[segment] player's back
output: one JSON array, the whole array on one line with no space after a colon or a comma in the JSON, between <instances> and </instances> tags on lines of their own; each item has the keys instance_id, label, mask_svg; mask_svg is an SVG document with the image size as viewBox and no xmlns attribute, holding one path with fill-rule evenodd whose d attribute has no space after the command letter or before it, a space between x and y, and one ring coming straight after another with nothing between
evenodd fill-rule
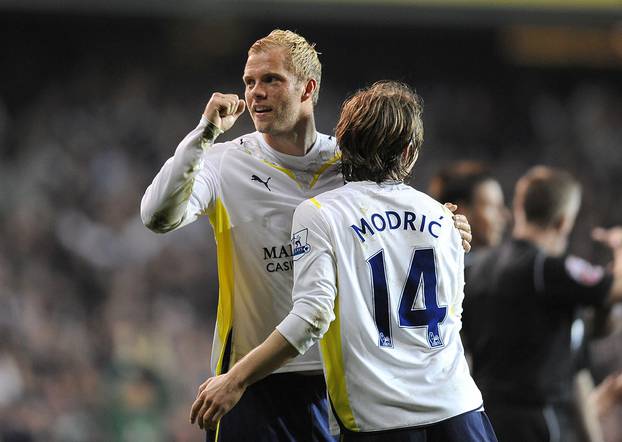
<instances>
[{"instance_id":1,"label":"player's back","mask_svg":"<svg viewBox=\"0 0 622 442\"><path fill-rule=\"evenodd\" d=\"M342 426L353 431L373 431L430 424L479 408L482 404L481 396L469 373L460 338L463 291L463 251L459 234L454 228L451 213L432 198L402 183L380 185L370 182L351 182L342 188L322 194L305 204L319 216L327 230L336 265L338 294L335 300L335 320L323 338L321 346L330 397Z\"/></svg>"}]
</instances>

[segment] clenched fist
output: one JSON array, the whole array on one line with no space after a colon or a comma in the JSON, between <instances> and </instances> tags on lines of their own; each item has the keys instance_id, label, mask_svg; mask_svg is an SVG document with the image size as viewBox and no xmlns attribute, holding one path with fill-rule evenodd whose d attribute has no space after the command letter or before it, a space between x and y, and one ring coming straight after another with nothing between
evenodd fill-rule
<instances>
[{"instance_id":1,"label":"clenched fist","mask_svg":"<svg viewBox=\"0 0 622 442\"><path fill-rule=\"evenodd\" d=\"M215 92L207 104L203 114L207 119L222 131L225 132L230 129L238 118L245 110L245 102L239 98L236 94L223 94Z\"/></svg>"}]
</instances>

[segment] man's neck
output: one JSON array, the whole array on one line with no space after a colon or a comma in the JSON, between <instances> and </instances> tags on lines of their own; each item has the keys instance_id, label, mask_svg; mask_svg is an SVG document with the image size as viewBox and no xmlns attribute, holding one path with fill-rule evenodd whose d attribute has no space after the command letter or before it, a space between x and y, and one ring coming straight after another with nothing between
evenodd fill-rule
<instances>
[{"instance_id":1,"label":"man's neck","mask_svg":"<svg viewBox=\"0 0 622 442\"><path fill-rule=\"evenodd\" d=\"M513 232L513 238L528 241L535 245L551 256L559 256L565 252L567 245L567 238L555 229L551 228L541 228L541 227L526 223L523 225L516 225Z\"/></svg>"},{"instance_id":2,"label":"man's neck","mask_svg":"<svg viewBox=\"0 0 622 442\"><path fill-rule=\"evenodd\" d=\"M292 131L276 134L263 133L264 140L274 149L282 153L295 156L304 156L315 142L317 134L313 117L299 122Z\"/></svg>"}]
</instances>

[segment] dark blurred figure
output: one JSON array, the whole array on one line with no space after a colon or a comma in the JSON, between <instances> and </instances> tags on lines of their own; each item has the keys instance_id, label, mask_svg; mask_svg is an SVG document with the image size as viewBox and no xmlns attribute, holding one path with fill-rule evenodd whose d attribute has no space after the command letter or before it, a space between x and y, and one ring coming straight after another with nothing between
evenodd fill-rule
<instances>
[{"instance_id":1,"label":"dark blurred figure","mask_svg":"<svg viewBox=\"0 0 622 442\"><path fill-rule=\"evenodd\" d=\"M490 172L487 166L479 162L463 161L454 164L440 171L430 182L429 191L430 195L437 200L452 202L458 206L457 212L465 215L470 221L472 232L472 244L473 251L486 247L490 247L498 245L502 239L509 217L509 212L505 205L503 192L499 183Z\"/></svg>"},{"instance_id":2,"label":"dark blurred figure","mask_svg":"<svg viewBox=\"0 0 622 442\"><path fill-rule=\"evenodd\" d=\"M607 239L609 231L601 231L598 239L610 246L614 253L614 265L612 274L579 258L566 254L567 242L580 205L581 191L579 183L568 173L540 166L532 169L517 182L513 208L515 225L511 240L477 257L467 272L467 284L465 288L464 331L470 343L473 359L473 375L484 396L486 407L500 440L505 442L576 441L578 437L571 424L577 420L572 415L571 396L573 371L571 344L571 326L579 306L602 306L609 302L622 299L622 246L613 247Z\"/></svg>"}]
</instances>

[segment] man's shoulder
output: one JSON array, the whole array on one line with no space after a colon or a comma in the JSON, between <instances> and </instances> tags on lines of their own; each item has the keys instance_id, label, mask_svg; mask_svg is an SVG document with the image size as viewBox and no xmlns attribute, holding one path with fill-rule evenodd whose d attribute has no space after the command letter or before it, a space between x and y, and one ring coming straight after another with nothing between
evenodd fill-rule
<instances>
[{"instance_id":1,"label":"man's shoulder","mask_svg":"<svg viewBox=\"0 0 622 442\"><path fill-rule=\"evenodd\" d=\"M260 137L262 136L257 132L252 132L237 137L233 139L215 143L208 151L223 158L227 158L227 162L233 159L244 162L257 160L262 161L272 162L273 160L262 147Z\"/></svg>"},{"instance_id":2,"label":"man's shoulder","mask_svg":"<svg viewBox=\"0 0 622 442\"><path fill-rule=\"evenodd\" d=\"M341 186L337 188L329 190L318 195L314 199L321 204L328 206L333 206L338 205L342 202L362 201L366 199L373 200L383 193L379 187L375 192L373 187L367 186L363 187L357 186L354 182L349 185ZM443 210L444 206L426 194L415 189L407 185L400 185L400 187L393 197L402 201L407 200L417 203L420 208L422 206L427 208L432 207L439 210Z\"/></svg>"},{"instance_id":3,"label":"man's shoulder","mask_svg":"<svg viewBox=\"0 0 622 442\"><path fill-rule=\"evenodd\" d=\"M318 132L317 133L318 139L320 143L320 146L324 148L328 148L333 150L337 149L338 151L338 148L335 136Z\"/></svg>"},{"instance_id":4,"label":"man's shoulder","mask_svg":"<svg viewBox=\"0 0 622 442\"><path fill-rule=\"evenodd\" d=\"M566 279L576 284L587 287L595 286L601 282L606 275L605 269L601 266L593 264L583 258L569 254L565 254L561 256L547 256L543 265L545 271L552 273L555 279Z\"/></svg>"},{"instance_id":5,"label":"man's shoulder","mask_svg":"<svg viewBox=\"0 0 622 442\"><path fill-rule=\"evenodd\" d=\"M465 261L465 275L467 283L466 289L471 296L478 293L485 294L496 294L514 292L518 291L524 293L531 289L536 276L535 269L538 262L538 249L532 244L525 241L513 239L507 239L500 244L494 247L480 249L469 253L468 257Z\"/></svg>"},{"instance_id":6,"label":"man's shoulder","mask_svg":"<svg viewBox=\"0 0 622 442\"><path fill-rule=\"evenodd\" d=\"M349 193L345 186L324 192L303 201L299 204L296 210L297 214L305 214L305 216L309 216L318 217L326 219L331 217L330 213L333 213L341 207L343 201L347 201Z\"/></svg>"},{"instance_id":7,"label":"man's shoulder","mask_svg":"<svg viewBox=\"0 0 622 442\"><path fill-rule=\"evenodd\" d=\"M511 245L508 241L493 247L482 247L477 250L471 251L465 258L465 270L467 279L485 279L490 276L501 267L513 264Z\"/></svg>"},{"instance_id":8,"label":"man's shoulder","mask_svg":"<svg viewBox=\"0 0 622 442\"><path fill-rule=\"evenodd\" d=\"M319 208L330 208L339 204L340 201L347 200L352 197L353 191L349 186L344 185L324 192L319 194L313 198L309 199L309 201L315 204Z\"/></svg>"},{"instance_id":9,"label":"man's shoulder","mask_svg":"<svg viewBox=\"0 0 622 442\"><path fill-rule=\"evenodd\" d=\"M451 216L452 214L444 205L444 204L438 201L426 193L415 188L410 186L406 186L409 190L410 197L416 199L419 204L425 205L426 208L438 210L442 211Z\"/></svg>"},{"instance_id":10,"label":"man's shoulder","mask_svg":"<svg viewBox=\"0 0 622 442\"><path fill-rule=\"evenodd\" d=\"M323 171L330 168L330 166L338 166L341 156L341 152L338 147L334 136L317 132L317 141L319 153L316 158L319 166L320 166L319 171Z\"/></svg>"},{"instance_id":11,"label":"man's shoulder","mask_svg":"<svg viewBox=\"0 0 622 442\"><path fill-rule=\"evenodd\" d=\"M245 134L233 139L220 141L213 144L213 148L217 148L225 150L230 149L238 150L251 149L254 147L259 148L259 141L257 136L257 132L250 132L252 133Z\"/></svg>"}]
</instances>

